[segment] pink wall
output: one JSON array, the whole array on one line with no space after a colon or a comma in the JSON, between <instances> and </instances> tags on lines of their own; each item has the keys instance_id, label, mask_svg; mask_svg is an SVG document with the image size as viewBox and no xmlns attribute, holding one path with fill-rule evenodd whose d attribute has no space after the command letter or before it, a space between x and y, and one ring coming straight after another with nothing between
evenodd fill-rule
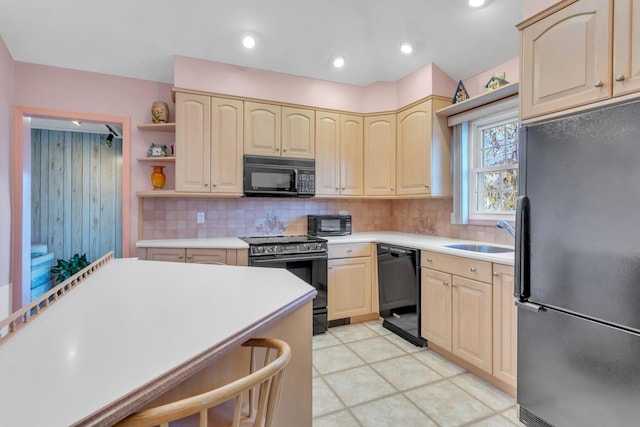
<instances>
[{"instance_id":1,"label":"pink wall","mask_svg":"<svg viewBox=\"0 0 640 427\"><path fill-rule=\"evenodd\" d=\"M364 88L356 86L325 81L244 67L235 66L216 62L184 57L176 56L174 60L174 85L179 88L205 91L209 92L276 101L357 112L362 111L362 104Z\"/></svg>"},{"instance_id":2,"label":"pink wall","mask_svg":"<svg viewBox=\"0 0 640 427\"><path fill-rule=\"evenodd\" d=\"M502 64L476 75L463 80L463 83L471 98L487 91L485 87L486 83L490 80L492 76L499 72L505 72L505 79L511 83L519 82L519 57L516 57Z\"/></svg>"},{"instance_id":3,"label":"pink wall","mask_svg":"<svg viewBox=\"0 0 640 427\"><path fill-rule=\"evenodd\" d=\"M12 106L14 102L14 94L15 64L1 37L0 38L0 287L10 282L11 225L10 173Z\"/></svg>"},{"instance_id":4,"label":"pink wall","mask_svg":"<svg viewBox=\"0 0 640 427\"><path fill-rule=\"evenodd\" d=\"M434 64L429 64L415 71L397 82L377 82L365 87L344 84L236 66L198 59L177 56L174 60L174 81L175 87L230 95L254 98L332 109L363 113L392 111L432 94L451 96L455 90L456 83Z\"/></svg>"},{"instance_id":5,"label":"pink wall","mask_svg":"<svg viewBox=\"0 0 640 427\"><path fill-rule=\"evenodd\" d=\"M97 114L131 118L131 149L130 222L131 226L130 247L134 255L137 237L138 207L135 191L151 190L150 175L151 170L147 164L138 163L135 159L139 157L145 157L147 149L153 141L169 145L174 141L174 135L169 133L139 131L135 125L150 122L150 108L153 101L163 101L168 102L172 121L174 111L171 99L171 85L168 84L72 70L19 62L15 62L15 103L23 106L74 112ZM174 175L168 170L168 176ZM174 185L169 181L168 186Z\"/></svg>"}]
</instances>

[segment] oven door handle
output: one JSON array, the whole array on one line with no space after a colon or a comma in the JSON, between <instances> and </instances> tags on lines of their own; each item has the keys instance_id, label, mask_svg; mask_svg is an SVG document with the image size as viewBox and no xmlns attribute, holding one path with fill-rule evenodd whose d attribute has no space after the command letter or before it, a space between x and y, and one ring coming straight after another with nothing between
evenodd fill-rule
<instances>
[{"instance_id":1,"label":"oven door handle","mask_svg":"<svg viewBox=\"0 0 640 427\"><path fill-rule=\"evenodd\" d=\"M303 261L308 261L328 259L326 252L322 254L312 254L301 256L291 256L267 258L250 258L250 264L265 264L277 262Z\"/></svg>"}]
</instances>

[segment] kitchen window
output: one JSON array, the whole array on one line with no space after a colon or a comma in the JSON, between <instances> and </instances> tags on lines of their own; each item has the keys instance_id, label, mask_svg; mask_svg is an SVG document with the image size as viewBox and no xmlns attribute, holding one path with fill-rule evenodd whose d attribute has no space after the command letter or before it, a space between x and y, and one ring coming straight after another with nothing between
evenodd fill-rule
<instances>
[{"instance_id":1,"label":"kitchen window","mask_svg":"<svg viewBox=\"0 0 640 427\"><path fill-rule=\"evenodd\" d=\"M518 120L516 112L508 111L471 122L470 127L469 181L468 192L469 220L477 220L513 219L516 209L519 155L518 150Z\"/></svg>"},{"instance_id":2,"label":"kitchen window","mask_svg":"<svg viewBox=\"0 0 640 427\"><path fill-rule=\"evenodd\" d=\"M518 119L518 100L516 95L502 100L448 117L449 125L453 127L452 151L453 157L453 213L451 218L452 224L465 224L494 225L497 220L503 219L509 221L515 220L515 212L518 188L518 164L519 160L518 143L519 126Z\"/></svg>"}]
</instances>

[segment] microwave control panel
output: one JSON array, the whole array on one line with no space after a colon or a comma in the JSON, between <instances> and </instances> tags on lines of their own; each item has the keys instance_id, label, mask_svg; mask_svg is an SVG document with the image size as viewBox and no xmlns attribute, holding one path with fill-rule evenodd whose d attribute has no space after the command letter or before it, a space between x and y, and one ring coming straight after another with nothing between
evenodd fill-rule
<instances>
[{"instance_id":1,"label":"microwave control panel","mask_svg":"<svg viewBox=\"0 0 640 427\"><path fill-rule=\"evenodd\" d=\"M311 194L315 194L315 175L312 173L307 174L302 172L298 176L298 193Z\"/></svg>"}]
</instances>

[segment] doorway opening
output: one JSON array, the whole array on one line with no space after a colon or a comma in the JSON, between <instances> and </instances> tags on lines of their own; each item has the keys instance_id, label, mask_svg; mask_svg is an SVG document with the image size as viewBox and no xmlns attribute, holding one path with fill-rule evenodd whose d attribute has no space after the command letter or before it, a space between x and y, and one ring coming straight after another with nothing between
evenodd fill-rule
<instances>
[{"instance_id":1,"label":"doorway opening","mask_svg":"<svg viewBox=\"0 0 640 427\"><path fill-rule=\"evenodd\" d=\"M42 282L52 279L46 271L49 260L67 259L76 254L87 254L87 259L91 261L112 250L120 257L128 257L130 252L130 203L129 142L130 122L128 118L112 116L15 107L13 123L12 216L12 256L13 306L16 310L42 293L53 283L32 283L32 278ZM46 257L39 269L32 274L32 253L42 253ZM83 132L74 132L69 126L84 128Z\"/></svg>"},{"instance_id":2,"label":"doorway opening","mask_svg":"<svg viewBox=\"0 0 640 427\"><path fill-rule=\"evenodd\" d=\"M31 301L49 290L55 284L51 270L57 259L69 260L76 255L83 257L90 263L112 250L117 258L122 256L122 126L114 123L98 123L34 117L31 121L31 270L30 278Z\"/></svg>"}]
</instances>

